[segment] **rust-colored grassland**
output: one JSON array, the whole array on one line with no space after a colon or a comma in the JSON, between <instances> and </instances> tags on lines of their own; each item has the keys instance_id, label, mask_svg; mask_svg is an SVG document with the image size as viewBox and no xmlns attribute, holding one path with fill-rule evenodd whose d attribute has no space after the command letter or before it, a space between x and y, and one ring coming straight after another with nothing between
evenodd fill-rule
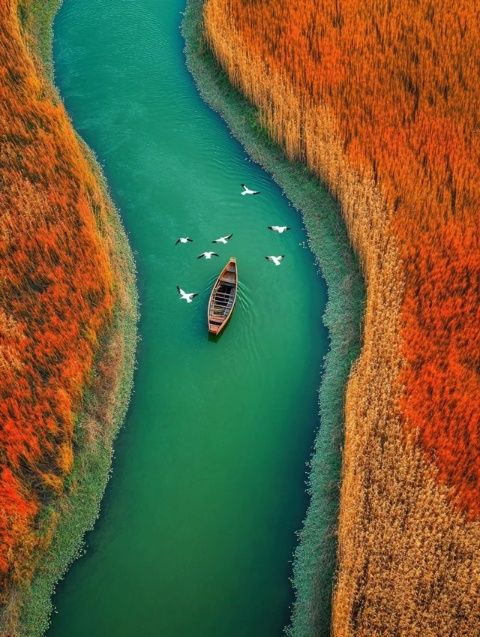
<instances>
[{"instance_id":1,"label":"rust-colored grassland","mask_svg":"<svg viewBox=\"0 0 480 637\"><path fill-rule=\"evenodd\" d=\"M344 458L339 523L338 571L335 586L332 623L334 636L472 637L480 633L480 71L478 52L480 37L480 10L474 1L410 0L401 3L355 0L206 0L204 16L207 40L232 81L258 108L262 123L290 158L304 160L340 200L350 238L362 261L367 288L363 351L351 374L346 393ZM308 624L312 636L326 619L315 616L315 600L308 600L308 617L299 622L294 612L293 634L305 637L295 626Z\"/></svg>"},{"instance_id":2,"label":"rust-colored grassland","mask_svg":"<svg viewBox=\"0 0 480 637\"><path fill-rule=\"evenodd\" d=\"M98 175L70 124L63 105L54 92L39 58L34 55L38 45L31 34L32 0L6 0L0 4L0 430L0 597L2 634L14 635L18 608L11 594L31 578L37 563L49 545L57 527L61 502L74 485L69 481L79 445L88 445L101 436L112 415L108 392L115 388L124 358L123 338L111 336L115 313L124 310L130 302L118 284L121 269L131 267L119 261L111 227L112 212ZM106 399L80 431L75 431L83 408L86 388L92 393L103 387Z\"/></svg>"}]
</instances>

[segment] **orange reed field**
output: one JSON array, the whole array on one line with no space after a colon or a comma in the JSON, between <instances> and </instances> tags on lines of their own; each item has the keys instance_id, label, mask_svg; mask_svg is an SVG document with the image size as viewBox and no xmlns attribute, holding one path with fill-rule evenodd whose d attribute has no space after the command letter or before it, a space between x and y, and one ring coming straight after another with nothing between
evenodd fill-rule
<instances>
[{"instance_id":1,"label":"orange reed field","mask_svg":"<svg viewBox=\"0 0 480 637\"><path fill-rule=\"evenodd\" d=\"M216 56L232 80L258 108L261 122L290 158L304 160L339 199L353 245L361 256L367 288L363 351L351 374L346 393L345 439L339 529L338 571L334 594L333 635L469 636L480 634L480 68L477 45L480 41L480 6L473 0L458 1L407 0L401 3L350 0L206 0L204 15L206 36Z\"/></svg>"},{"instance_id":2,"label":"orange reed field","mask_svg":"<svg viewBox=\"0 0 480 637\"><path fill-rule=\"evenodd\" d=\"M71 127L62 103L54 94L28 48L31 43L18 20L16 0L0 2L0 306L0 602L5 602L11 589L30 578L39 555L49 544L57 522L56 505L64 491L75 457L74 430L85 388L93 383L92 372L102 338L112 321L113 311L118 301L111 255L111 240L107 238L107 205L103 191Z\"/></svg>"}]
</instances>

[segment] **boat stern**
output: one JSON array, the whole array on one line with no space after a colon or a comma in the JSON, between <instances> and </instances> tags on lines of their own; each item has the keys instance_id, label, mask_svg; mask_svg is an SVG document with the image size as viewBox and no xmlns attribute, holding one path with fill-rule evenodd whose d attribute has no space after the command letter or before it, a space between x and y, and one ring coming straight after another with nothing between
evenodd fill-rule
<instances>
[{"instance_id":1,"label":"boat stern","mask_svg":"<svg viewBox=\"0 0 480 637\"><path fill-rule=\"evenodd\" d=\"M222 329L223 325L223 321L222 323L217 323L210 320L209 319L208 326L208 330L210 334L216 335L220 333Z\"/></svg>"}]
</instances>

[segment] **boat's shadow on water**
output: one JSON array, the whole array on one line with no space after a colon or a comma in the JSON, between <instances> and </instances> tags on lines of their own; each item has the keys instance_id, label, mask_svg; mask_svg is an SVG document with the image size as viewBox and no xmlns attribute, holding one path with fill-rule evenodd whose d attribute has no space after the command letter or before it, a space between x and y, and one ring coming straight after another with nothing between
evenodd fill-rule
<instances>
[{"instance_id":1,"label":"boat's shadow on water","mask_svg":"<svg viewBox=\"0 0 480 637\"><path fill-rule=\"evenodd\" d=\"M208 334L208 341L213 343L217 343L220 341L223 334L228 328L228 324L220 334L216 335L209 333Z\"/></svg>"}]
</instances>

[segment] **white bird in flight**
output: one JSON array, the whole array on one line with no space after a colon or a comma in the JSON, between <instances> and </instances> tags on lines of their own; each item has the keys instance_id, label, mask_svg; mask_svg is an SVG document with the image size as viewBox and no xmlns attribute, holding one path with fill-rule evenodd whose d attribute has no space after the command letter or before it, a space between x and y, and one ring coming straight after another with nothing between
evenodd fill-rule
<instances>
[{"instance_id":1,"label":"white bird in flight","mask_svg":"<svg viewBox=\"0 0 480 637\"><path fill-rule=\"evenodd\" d=\"M211 251L206 251L198 256L197 258L199 259L203 258L207 259L207 260L212 258L212 256L219 256L218 253Z\"/></svg>"},{"instance_id":2,"label":"white bird in flight","mask_svg":"<svg viewBox=\"0 0 480 637\"><path fill-rule=\"evenodd\" d=\"M264 258L274 263L276 265L274 266L279 266L285 255L280 255L282 256L267 256Z\"/></svg>"},{"instance_id":3,"label":"white bird in flight","mask_svg":"<svg viewBox=\"0 0 480 637\"><path fill-rule=\"evenodd\" d=\"M211 241L214 243L220 243L225 244L230 240L233 235L233 232L232 234L218 238L218 239Z\"/></svg>"},{"instance_id":4,"label":"white bird in flight","mask_svg":"<svg viewBox=\"0 0 480 637\"><path fill-rule=\"evenodd\" d=\"M241 184L243 190L241 193L242 196L249 195L256 195L260 194L260 192L249 189L245 184Z\"/></svg>"},{"instance_id":5,"label":"white bird in flight","mask_svg":"<svg viewBox=\"0 0 480 637\"><path fill-rule=\"evenodd\" d=\"M187 237L179 237L176 241L175 243L176 245L180 243L183 244L194 241L191 238Z\"/></svg>"},{"instance_id":6,"label":"white bird in flight","mask_svg":"<svg viewBox=\"0 0 480 637\"><path fill-rule=\"evenodd\" d=\"M180 299L184 300L188 303L191 303L194 297L195 297L199 294L197 293L188 293L178 286L177 285L177 289L179 293L180 297Z\"/></svg>"},{"instance_id":7,"label":"white bird in flight","mask_svg":"<svg viewBox=\"0 0 480 637\"><path fill-rule=\"evenodd\" d=\"M273 226L268 226L268 229L272 230L272 231L280 233L280 234L291 229L289 228L291 227L285 226L271 225Z\"/></svg>"}]
</instances>

